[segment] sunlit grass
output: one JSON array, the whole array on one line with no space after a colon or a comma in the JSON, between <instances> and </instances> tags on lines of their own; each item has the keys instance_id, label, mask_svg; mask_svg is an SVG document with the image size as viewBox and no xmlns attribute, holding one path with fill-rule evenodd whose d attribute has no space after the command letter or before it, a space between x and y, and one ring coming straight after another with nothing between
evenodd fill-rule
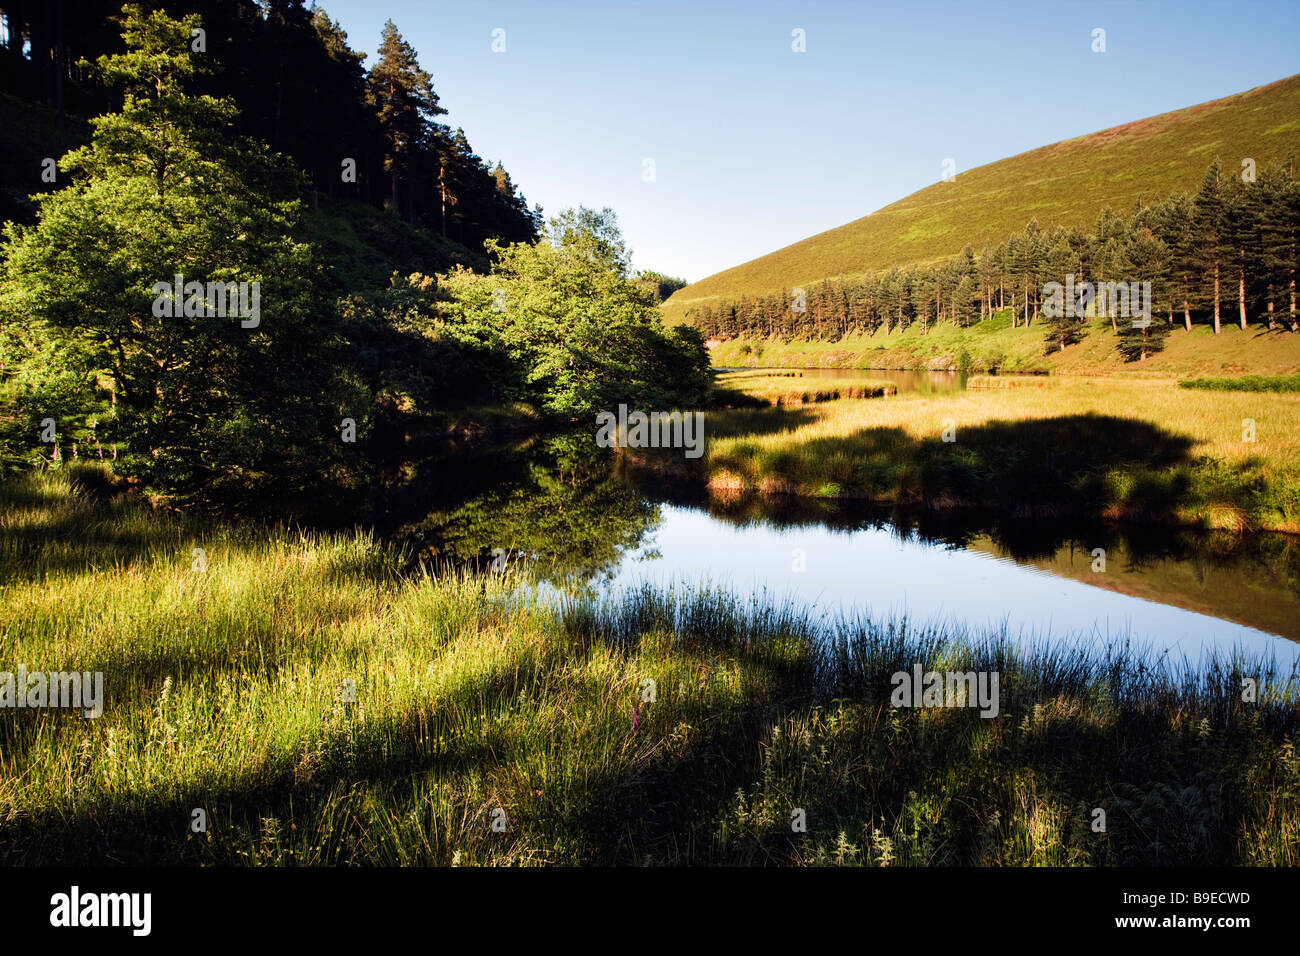
<instances>
[{"instance_id":1,"label":"sunlit grass","mask_svg":"<svg viewBox=\"0 0 1300 956\"><path fill-rule=\"evenodd\" d=\"M1202 378L1180 381L1179 385L1184 388L1214 391L1274 392L1282 393L1300 392L1300 375L1280 375L1276 376L1245 375L1225 378Z\"/></svg>"},{"instance_id":2,"label":"sunlit grass","mask_svg":"<svg viewBox=\"0 0 1300 956\"><path fill-rule=\"evenodd\" d=\"M704 478L723 488L750 488L812 495L832 482L846 495L897 501L922 494L986 506L1016 507L1011 485L999 483L1005 471L1018 467L1037 472L1043 490L1058 486L1064 491L1086 479L1095 498L1075 504L1109 508L1116 516L1135 503L1131 496L1146 488L1142 509L1157 514L1165 504L1173 518L1237 530L1248 527L1300 531L1300 434L1295 427L1300 408L1300 395L1229 392L1203 396L1180 389L1169 379L1070 378L1051 388L984 389L932 396L907 393L880 401L823 403L798 412L785 426L769 416L760 422L751 412L711 412ZM1106 442L1107 420L1150 430L1152 442L1185 442L1187 447L1176 463L1150 463L1139 446L1121 455ZM1090 448L1070 447L1073 424L1100 417L1098 444ZM1168 496L1150 491L1153 481L1168 487ZM1054 473L1063 459L1078 471Z\"/></svg>"},{"instance_id":3,"label":"sunlit grass","mask_svg":"<svg viewBox=\"0 0 1300 956\"><path fill-rule=\"evenodd\" d=\"M710 353L714 367L822 368L851 370L890 369L969 370L973 372L1048 372L1069 375L1167 378L1198 376L1237 376L1246 371L1282 375L1300 371L1300 336L1281 328L1271 331L1256 320L1244 331L1228 323L1217 336L1209 326L1197 325L1189 333L1179 323L1169 331L1164 349L1139 362L1127 362L1119 349L1119 338L1106 320L1088 322L1081 341L1062 350L1045 350L1046 324L1041 320L1013 328L1009 308L965 327L944 323L929 326L923 334L919 326L825 340L793 341L734 339L715 344Z\"/></svg>"},{"instance_id":4,"label":"sunlit grass","mask_svg":"<svg viewBox=\"0 0 1300 956\"><path fill-rule=\"evenodd\" d=\"M773 406L801 405L840 399L877 398L897 393L897 387L892 383L867 376L847 374L834 377L806 378L799 372L765 374L746 370L726 372L717 375L715 381L721 395L738 392Z\"/></svg>"}]
</instances>

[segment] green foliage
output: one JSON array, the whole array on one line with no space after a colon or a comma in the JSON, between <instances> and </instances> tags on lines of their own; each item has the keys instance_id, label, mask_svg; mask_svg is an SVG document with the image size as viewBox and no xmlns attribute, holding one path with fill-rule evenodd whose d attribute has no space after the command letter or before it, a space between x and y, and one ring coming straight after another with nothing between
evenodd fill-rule
<instances>
[{"instance_id":1,"label":"green foliage","mask_svg":"<svg viewBox=\"0 0 1300 956\"><path fill-rule=\"evenodd\" d=\"M452 327L439 313L437 279L417 273L404 277L394 274L388 287L379 291L355 293L339 299L340 333L347 342L348 366L364 385L366 397L353 416L364 433L371 409L387 419L386 426L396 427L400 418L419 418L441 409L496 399L494 384L512 378L510 360L490 342L476 337L470 330Z\"/></svg>"},{"instance_id":2,"label":"green foliage","mask_svg":"<svg viewBox=\"0 0 1300 956\"><path fill-rule=\"evenodd\" d=\"M262 484L324 480L356 484L414 429L435 427L458 407L489 402L523 402L554 416L585 415L623 400L647 408L702 404L708 397L707 357L697 330L663 328L646 289L628 277L628 255L611 210L561 213L547 243L490 241L481 256L421 226L344 199L327 200L303 217L304 176L264 143L239 135L234 101L192 92L201 63L188 48L195 15L178 20L128 4L122 19L125 51L82 66L123 92L123 109L94 119L92 141L59 162L70 184L36 199L40 218L31 226L11 223L5 235L0 283L0 396L0 459L7 469L23 462L63 460L77 446L106 453L118 473L170 493L201 493L223 485L244 491ZM429 79L390 23L383 61L372 74L372 92L390 139L394 189L444 146L464 158L469 144L430 122L438 107ZM479 184L512 209L517 197L500 165ZM460 165L442 166L454 206L459 188L477 189ZM355 426L356 442L338 440L345 418ZM441 287L434 273L451 265L457 268ZM211 283L243 287L229 299ZM317 17L324 38L343 42ZM500 235L520 234L502 219Z\"/></svg>"},{"instance_id":3,"label":"green foliage","mask_svg":"<svg viewBox=\"0 0 1300 956\"><path fill-rule=\"evenodd\" d=\"M175 20L128 5L123 19L127 53L101 57L96 68L105 78L126 88L123 110L95 119L92 143L62 157L59 168L73 180L63 189L37 197L40 222L31 228L13 224L6 230L0 299L9 341L18 340L17 383L33 437L39 420L53 416L64 439L93 438L117 450L117 469L161 487L178 488L247 472L282 472L301 459L321 428L331 386L328 359L332 341L320 294L321 276L310 247L291 238L298 220L298 176L260 144L229 135L234 108L230 101L186 94L183 82L195 72L188 45L197 17ZM260 289L260 315L213 315L200 282L247 283L243 305L252 308L254 282ZM161 315L158 282L170 287L176 274L187 283L183 302L168 303L177 315Z\"/></svg>"},{"instance_id":4,"label":"green foliage","mask_svg":"<svg viewBox=\"0 0 1300 956\"><path fill-rule=\"evenodd\" d=\"M676 291L686 285L686 280L668 276L653 270L638 270L633 279L644 289L652 294L655 302L659 304L663 302Z\"/></svg>"},{"instance_id":5,"label":"green foliage","mask_svg":"<svg viewBox=\"0 0 1300 956\"><path fill-rule=\"evenodd\" d=\"M305 209L302 218L305 239L315 247L340 289L349 292L369 292L387 288L394 273L431 275L444 272L458 265L484 272L488 267L487 257L481 250L474 252L452 239L446 239L420 224L399 219L368 204L352 200L325 200L318 207Z\"/></svg>"},{"instance_id":6,"label":"green foliage","mask_svg":"<svg viewBox=\"0 0 1300 956\"><path fill-rule=\"evenodd\" d=\"M1217 391L1275 392L1300 392L1300 375L1278 375L1274 376L1254 375L1246 375L1232 378L1202 378L1180 381L1179 385L1184 388Z\"/></svg>"},{"instance_id":7,"label":"green foliage","mask_svg":"<svg viewBox=\"0 0 1300 956\"><path fill-rule=\"evenodd\" d=\"M581 208L560 214L552 223L549 240L534 244L488 245L495 263L487 276L459 269L447 276L442 288L444 300L440 312L452 337L478 350L508 356L507 376L494 383L500 399L532 401L549 414L577 418L624 403L643 409L695 406L706 402L710 386L707 355L699 331L683 326L665 330L649 295L626 275L626 253L612 213Z\"/></svg>"}]
</instances>

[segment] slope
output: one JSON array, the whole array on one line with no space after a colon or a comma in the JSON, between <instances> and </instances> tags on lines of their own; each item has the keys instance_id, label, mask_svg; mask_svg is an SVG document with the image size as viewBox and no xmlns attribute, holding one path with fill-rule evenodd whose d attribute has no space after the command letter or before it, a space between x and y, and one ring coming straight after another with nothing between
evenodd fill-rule
<instances>
[{"instance_id":1,"label":"slope","mask_svg":"<svg viewBox=\"0 0 1300 956\"><path fill-rule=\"evenodd\" d=\"M1300 74L1246 92L1049 145L958 174L955 179L931 185L865 217L693 283L676 292L662 307L667 321L686 320L693 305L779 291L832 277L857 275L894 266L932 262L956 255L969 243L978 252L985 242L998 243L1036 217L1041 226L1091 226L1105 207L1126 208L1137 200L1196 190L1207 166L1218 156L1230 174L1248 157L1260 168L1300 155Z\"/></svg>"}]
</instances>

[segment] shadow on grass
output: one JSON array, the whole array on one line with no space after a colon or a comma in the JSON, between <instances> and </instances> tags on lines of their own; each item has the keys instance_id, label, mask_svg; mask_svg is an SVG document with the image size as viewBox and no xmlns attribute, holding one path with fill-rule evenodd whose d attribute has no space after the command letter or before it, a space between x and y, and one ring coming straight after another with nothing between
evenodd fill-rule
<instances>
[{"instance_id":1,"label":"shadow on grass","mask_svg":"<svg viewBox=\"0 0 1300 956\"><path fill-rule=\"evenodd\" d=\"M1217 661L1197 678L1166 679L1131 656L1098 657L1058 651L1023 661L997 639L946 650L943 635L854 627L792 653L786 639L801 623L794 617L739 612L714 602L676 608L645 598L624 617L571 607L562 622L571 642L464 679L436 700L366 721L336 710L315 743L231 779L111 794L107 800L17 814L0 827L0 860L8 864L449 863L460 848L475 862L806 864L844 839L856 845L875 830L890 840L898 863L954 865L1043 862L1225 865L1242 862L1241 836L1297 817L1282 741L1300 729L1295 703L1247 708L1236 697L1241 663ZM604 688L593 684L591 700L555 676L593 653L634 653L651 624L677 623L674 661L707 677L722 663L740 664L756 690L724 700L663 690L636 730L598 723L594 738L563 721L522 740L511 727L544 707L569 717L601 704ZM966 707L931 711L889 707L890 674L915 662L1002 673L1002 710L991 720ZM187 833L192 808L205 807L214 826L201 840ZM1094 806L1108 809L1110 829L1101 837L1087 827ZM792 808L805 809L810 831L797 835L788 827ZM489 814L497 805L507 811L507 831L492 833ZM1035 859L1036 840L1063 859Z\"/></svg>"}]
</instances>

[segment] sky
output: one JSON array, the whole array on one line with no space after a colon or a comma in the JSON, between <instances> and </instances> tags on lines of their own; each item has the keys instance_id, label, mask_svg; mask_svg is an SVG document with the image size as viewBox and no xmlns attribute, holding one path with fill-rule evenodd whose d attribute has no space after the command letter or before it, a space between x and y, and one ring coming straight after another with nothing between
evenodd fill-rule
<instances>
[{"instance_id":1,"label":"sky","mask_svg":"<svg viewBox=\"0 0 1300 956\"><path fill-rule=\"evenodd\" d=\"M946 159L960 172L1057 141L1246 90L1300 72L1300 0L1204 2L831 2L635 2L631 0L320 0L371 66L385 19L392 19L432 76L449 124L462 127L478 155L503 164L530 204L541 204L547 217L574 204L615 210L636 265L694 281L865 215L942 178ZM1094 52L1097 29L1104 30L1105 52Z\"/></svg>"}]
</instances>

